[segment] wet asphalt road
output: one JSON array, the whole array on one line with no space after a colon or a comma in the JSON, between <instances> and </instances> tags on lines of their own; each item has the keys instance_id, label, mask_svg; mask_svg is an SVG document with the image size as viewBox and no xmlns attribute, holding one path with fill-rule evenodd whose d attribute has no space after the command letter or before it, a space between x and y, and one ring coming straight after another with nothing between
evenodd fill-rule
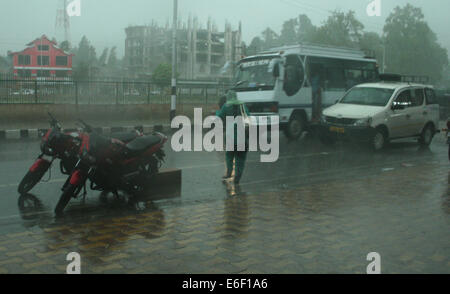
<instances>
[{"instance_id":1,"label":"wet asphalt road","mask_svg":"<svg viewBox=\"0 0 450 294\"><path fill-rule=\"evenodd\" d=\"M427 222L426 227L433 227L433 239L438 241L438 250L430 251L429 255L437 254L438 267L423 267L419 272L433 268L440 272L450 272L450 240L448 233L450 226L450 207L448 191L449 182L447 148L441 135L437 135L429 148L421 149L415 141L407 140L393 143L382 152L374 153L364 146L350 143L339 143L335 146L324 146L317 139L308 137L300 141L290 142L282 135L280 141L280 159L274 163L259 163L259 153L250 153L245 173L236 196L248 195L258 197L294 197L295 201L312 201L306 219L325 216L346 216L351 222L360 221L375 236L383 238L386 223L374 230L373 215L370 221L354 217L369 209L362 200L374 194L373 186L388 189L387 195L380 195L380 201L373 205L367 204L372 209L383 209L383 213L402 211L402 205L413 205L408 198L390 196L400 194L405 190L413 188L418 193L413 197L422 197L419 204L413 210L422 221ZM151 202L146 199L130 205L126 196L116 199L110 195L107 199L100 197L100 193L89 191L86 201L72 200L67 209L66 218L55 220L53 210L60 195L60 188L66 178L60 174L57 164L53 167L50 179L37 185L26 199L20 199L16 189L21 179L39 153L39 141L0 141L0 235L12 236L28 230L37 234L52 226L75 226L79 223L97 223L117 217L129 217L143 212L166 211L204 207L226 204L234 189L222 183L221 178L224 172L224 154L217 152L188 152L176 153L171 151L170 144L166 145L167 160L163 167L182 169L182 184L180 197ZM291 273L304 272L327 272L326 267L289 268ZM334 192L339 196L346 188L351 195L353 186L362 194L361 198L349 197L339 197L331 198ZM436 214L431 225L420 211L420 205ZM335 272L359 272L350 266L346 268L344 260ZM24 200L30 202L34 208L25 212L17 204ZM155 272L174 272L167 268L155 266ZM399 219L405 227L414 215ZM395 186L395 175L402 175L401 185ZM330 184L346 186L329 191ZM399 250L403 242L398 240L393 246ZM408 272L408 266L396 268L400 272ZM0 239L0 255L11 250L6 247L2 252ZM132 272L126 267L117 270L121 272ZM299 196L299 189L308 191ZM286 205L287 215L293 212ZM234 272L224 267L222 272ZM246 265L245 270L250 272L251 266ZM197 270L203 273L207 267ZM412 186L405 187L405 182ZM428 242L424 235L423 242ZM278 272L275 267L272 272Z\"/></svg>"}]
</instances>

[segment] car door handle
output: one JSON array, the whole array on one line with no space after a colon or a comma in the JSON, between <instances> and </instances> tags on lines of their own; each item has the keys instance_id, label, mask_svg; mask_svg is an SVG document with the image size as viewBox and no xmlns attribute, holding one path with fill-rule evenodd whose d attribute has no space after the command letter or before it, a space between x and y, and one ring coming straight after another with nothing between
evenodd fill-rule
<instances>
[{"instance_id":1,"label":"car door handle","mask_svg":"<svg viewBox=\"0 0 450 294\"><path fill-rule=\"evenodd\" d=\"M411 118L411 115L407 114L409 115L406 115L406 118L409 119Z\"/></svg>"},{"instance_id":2,"label":"car door handle","mask_svg":"<svg viewBox=\"0 0 450 294\"><path fill-rule=\"evenodd\" d=\"M423 115L427 115L428 113L429 112L425 111L424 110Z\"/></svg>"}]
</instances>

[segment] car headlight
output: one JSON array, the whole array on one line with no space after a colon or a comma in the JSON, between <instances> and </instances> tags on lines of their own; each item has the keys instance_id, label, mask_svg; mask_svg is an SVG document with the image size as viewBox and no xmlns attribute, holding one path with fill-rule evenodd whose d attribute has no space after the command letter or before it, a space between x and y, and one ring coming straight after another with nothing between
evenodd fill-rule
<instances>
[{"instance_id":1,"label":"car headlight","mask_svg":"<svg viewBox=\"0 0 450 294\"><path fill-rule=\"evenodd\" d=\"M355 120L357 121L354 124L354 126L370 126L372 122L372 118L370 117L362 119Z\"/></svg>"}]
</instances>

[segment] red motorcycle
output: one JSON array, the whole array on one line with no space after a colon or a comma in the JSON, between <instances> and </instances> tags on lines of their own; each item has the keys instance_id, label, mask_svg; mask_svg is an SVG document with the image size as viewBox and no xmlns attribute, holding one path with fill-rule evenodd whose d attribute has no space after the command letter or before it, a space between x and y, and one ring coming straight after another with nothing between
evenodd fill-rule
<instances>
[{"instance_id":1,"label":"red motorcycle","mask_svg":"<svg viewBox=\"0 0 450 294\"><path fill-rule=\"evenodd\" d=\"M55 159L60 159L60 170L62 174L70 175L78 160L78 152L82 142L82 138L79 132L66 133L62 132L60 123L53 117L51 113L47 113L50 117L50 128L43 137L41 141L40 148L42 152L19 184L18 189L19 194L27 194L37 184L48 171ZM136 129L136 132L126 133L119 133L113 134L113 137L124 142L130 142L138 136L143 136L142 132Z\"/></svg>"},{"instance_id":2,"label":"red motorcycle","mask_svg":"<svg viewBox=\"0 0 450 294\"><path fill-rule=\"evenodd\" d=\"M76 164L78 146L81 142L77 133L63 133L59 122L49 113L50 118L50 128L43 137L40 145L41 153L38 158L31 167L18 186L18 193L23 194L28 193L42 178L51 166L54 160L58 158L61 159L60 164L61 173L69 173Z\"/></svg>"},{"instance_id":3,"label":"red motorcycle","mask_svg":"<svg viewBox=\"0 0 450 294\"><path fill-rule=\"evenodd\" d=\"M156 132L152 135L142 136L135 139L128 143L115 139L106 138L94 132L90 132L81 134L82 140L79 155L79 159L70 175L62 188L63 192L55 209L56 215L61 215L71 198L77 198L83 189L86 196L86 183L89 179L91 190L106 192L112 192L117 196L119 191L123 191L132 195L135 195L146 190L151 184L151 180L158 171L164 160L165 154L162 148L168 139L165 135ZM81 121L86 129L93 129L88 125Z\"/></svg>"}]
</instances>

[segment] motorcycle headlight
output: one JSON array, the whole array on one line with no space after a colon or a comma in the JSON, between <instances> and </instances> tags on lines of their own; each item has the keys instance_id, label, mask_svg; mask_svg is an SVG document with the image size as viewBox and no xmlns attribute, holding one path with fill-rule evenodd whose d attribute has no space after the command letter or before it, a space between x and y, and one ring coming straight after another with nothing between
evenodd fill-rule
<instances>
[{"instance_id":1,"label":"motorcycle headlight","mask_svg":"<svg viewBox=\"0 0 450 294\"><path fill-rule=\"evenodd\" d=\"M355 126L370 126L372 122L372 118L370 117L368 118L360 119L355 122L354 125Z\"/></svg>"}]
</instances>

